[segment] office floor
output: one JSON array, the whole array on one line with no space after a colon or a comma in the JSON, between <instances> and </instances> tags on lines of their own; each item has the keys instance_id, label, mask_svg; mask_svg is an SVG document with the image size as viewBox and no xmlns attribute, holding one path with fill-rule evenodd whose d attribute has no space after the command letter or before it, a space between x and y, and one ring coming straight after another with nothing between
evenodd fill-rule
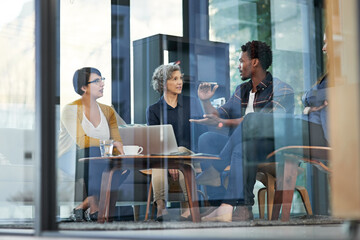
<instances>
[{"instance_id":1,"label":"office floor","mask_svg":"<svg viewBox=\"0 0 360 240\"><path fill-rule=\"evenodd\" d=\"M346 231L346 226L343 224L327 224L325 225L288 226L280 226L238 227L216 228L205 228L154 230L137 230L115 231L102 231L98 230L89 232L90 231L72 231L66 230L60 232L63 236L46 235L42 237L22 236L16 236L6 235L6 232L0 232L0 240L18 240L22 239L37 240L54 240L61 239L65 236L71 239L78 237L81 239L103 239L107 238L128 239L252 239L302 239L312 239L316 240L324 239L335 240L350 239ZM30 233L32 230L21 230L22 234ZM359 232L357 237L351 239L360 239Z\"/></svg>"}]
</instances>

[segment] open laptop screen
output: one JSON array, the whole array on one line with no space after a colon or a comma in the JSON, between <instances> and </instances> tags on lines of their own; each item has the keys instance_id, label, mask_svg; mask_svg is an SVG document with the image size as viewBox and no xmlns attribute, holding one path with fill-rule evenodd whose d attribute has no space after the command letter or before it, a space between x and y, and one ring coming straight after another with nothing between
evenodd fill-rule
<instances>
[{"instance_id":1,"label":"open laptop screen","mask_svg":"<svg viewBox=\"0 0 360 240\"><path fill-rule=\"evenodd\" d=\"M143 147L143 154L170 154L178 152L178 147L172 126L173 125L168 124L166 125L162 125L140 126L133 126L129 127L119 128L120 135L122 139L124 145L137 145Z\"/></svg>"}]
</instances>

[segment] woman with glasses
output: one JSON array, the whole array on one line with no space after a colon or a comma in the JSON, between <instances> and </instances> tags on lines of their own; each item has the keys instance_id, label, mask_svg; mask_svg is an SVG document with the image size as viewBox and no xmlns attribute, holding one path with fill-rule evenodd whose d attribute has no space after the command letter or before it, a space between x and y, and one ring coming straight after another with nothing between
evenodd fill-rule
<instances>
[{"instance_id":1,"label":"woman with glasses","mask_svg":"<svg viewBox=\"0 0 360 240\"><path fill-rule=\"evenodd\" d=\"M98 69L90 67L86 67L76 70L73 79L73 84L75 92L79 94L81 98L65 106L62 112L61 117L59 141L59 168L69 172L68 160L76 159L75 164L78 158L101 156L99 145L100 140L110 139L114 140L114 155L124 154L122 141L119 134L117 122L114 110L109 106L97 102L97 100L103 96L104 84L104 79ZM73 211L73 220L78 221L88 220L93 221L97 219L98 207L98 201L100 193L101 176L103 171L108 168L108 164L97 162L90 162L85 166L85 170L83 174L88 197L78 206ZM129 171L125 170L122 174L120 184L126 177ZM73 162L72 167L71 174L75 175L75 165Z\"/></svg>"},{"instance_id":2,"label":"woman with glasses","mask_svg":"<svg viewBox=\"0 0 360 240\"><path fill-rule=\"evenodd\" d=\"M148 125L172 124L178 146L181 146L179 150L184 151L194 150L195 144L191 135L195 131L188 120L191 118L198 118L202 116L202 110L200 104L197 99L182 95L183 83L183 75L177 62L172 64L162 65L155 69L152 79L152 84L155 91L159 92L162 96L156 103L148 107L146 116ZM179 170L175 169L164 170L162 169L152 169L152 184L154 191L154 202L157 206L157 221L172 220L172 216L168 215L165 202L166 197L168 190L168 181L179 181L181 187L184 194L185 202L182 203L182 212L180 220L185 220L190 219L190 211L187 202L187 196L183 174ZM168 180L168 173L172 178Z\"/></svg>"}]
</instances>

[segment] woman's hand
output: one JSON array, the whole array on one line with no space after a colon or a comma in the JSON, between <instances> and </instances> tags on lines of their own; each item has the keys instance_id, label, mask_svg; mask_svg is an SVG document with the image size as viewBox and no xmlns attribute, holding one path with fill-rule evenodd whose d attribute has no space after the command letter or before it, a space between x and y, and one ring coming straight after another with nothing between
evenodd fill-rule
<instances>
[{"instance_id":1,"label":"woman's hand","mask_svg":"<svg viewBox=\"0 0 360 240\"><path fill-rule=\"evenodd\" d=\"M118 141L114 142L113 144L117 149L121 155L124 155L123 145L122 142L116 142Z\"/></svg>"},{"instance_id":2,"label":"woman's hand","mask_svg":"<svg viewBox=\"0 0 360 240\"><path fill-rule=\"evenodd\" d=\"M305 114L309 114L310 112L314 112L319 111L324 108L328 106L328 102L326 99L323 104L323 105L316 107L306 107L303 112Z\"/></svg>"},{"instance_id":3,"label":"woman's hand","mask_svg":"<svg viewBox=\"0 0 360 240\"><path fill-rule=\"evenodd\" d=\"M179 177L179 171L176 169L168 169L169 173L174 181L177 181Z\"/></svg>"}]
</instances>

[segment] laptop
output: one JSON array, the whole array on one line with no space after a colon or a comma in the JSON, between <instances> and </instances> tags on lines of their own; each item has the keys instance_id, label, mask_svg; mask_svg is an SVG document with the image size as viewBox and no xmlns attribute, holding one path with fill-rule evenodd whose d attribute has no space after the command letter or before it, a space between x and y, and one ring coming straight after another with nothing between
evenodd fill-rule
<instances>
[{"instance_id":1,"label":"laptop","mask_svg":"<svg viewBox=\"0 0 360 240\"><path fill-rule=\"evenodd\" d=\"M176 155L178 152L178 147L172 125L169 124L165 125L138 126L125 127L123 128L119 127L119 131L124 145L135 145L142 146L143 150L142 154L147 155Z\"/></svg>"}]
</instances>

